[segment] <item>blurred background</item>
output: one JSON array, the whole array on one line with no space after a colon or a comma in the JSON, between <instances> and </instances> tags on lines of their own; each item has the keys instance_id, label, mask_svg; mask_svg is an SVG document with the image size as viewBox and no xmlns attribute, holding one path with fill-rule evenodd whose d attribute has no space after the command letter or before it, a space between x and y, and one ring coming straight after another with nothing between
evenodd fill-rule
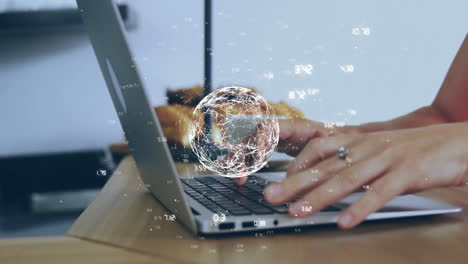
<instances>
[{"instance_id":1,"label":"blurred background","mask_svg":"<svg viewBox=\"0 0 468 264\"><path fill-rule=\"evenodd\" d=\"M309 119L340 124L355 124L392 118L431 103L457 50L468 31L467 0L442 1L431 0L403 1L340 0L320 1L294 0L289 1L245 0L232 1L220 0L213 3L213 68L214 88L230 85L254 87L270 101L287 103L301 110ZM124 154L110 150L108 145L123 141L122 131L86 33L82 27L76 4L71 0L5 0L0 3L0 116L1 123L0 152L0 238L9 237L63 234L78 215L94 198ZM177 89L203 84L203 0L133 0L119 2L120 11L127 27L129 41L154 106L166 103L166 88Z\"/></svg>"}]
</instances>

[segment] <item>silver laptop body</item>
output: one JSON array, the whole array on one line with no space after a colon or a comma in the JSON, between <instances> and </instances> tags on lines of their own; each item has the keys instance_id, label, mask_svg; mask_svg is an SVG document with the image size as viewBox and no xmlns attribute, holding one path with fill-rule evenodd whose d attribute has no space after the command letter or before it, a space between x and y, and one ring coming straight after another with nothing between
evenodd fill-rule
<instances>
[{"instance_id":1,"label":"silver laptop body","mask_svg":"<svg viewBox=\"0 0 468 264\"><path fill-rule=\"evenodd\" d=\"M167 144L160 139L164 137L157 117L145 93L144 84L138 71L138 65L133 59L125 36L124 27L116 6L112 0L77 0L78 5L95 53L131 150L143 180L156 199L160 201L169 211L175 215L177 220L195 234L216 234L246 231L256 231L268 229L305 226L335 223L340 210L359 198L359 193L352 194L334 206L337 210L320 212L310 217L300 219L291 217L286 213L253 214L240 216L226 215L212 211L189 195L185 193ZM450 205L412 195L404 195L394 199L378 212L372 214L366 219L371 220L458 212L462 209ZM256 173L257 177L268 179L281 179L285 173Z\"/></svg>"}]
</instances>

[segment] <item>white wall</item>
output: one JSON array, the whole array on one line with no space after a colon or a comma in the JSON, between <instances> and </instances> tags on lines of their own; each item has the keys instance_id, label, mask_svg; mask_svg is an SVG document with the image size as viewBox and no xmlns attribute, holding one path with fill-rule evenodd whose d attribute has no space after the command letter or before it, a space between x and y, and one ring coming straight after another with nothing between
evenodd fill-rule
<instances>
[{"instance_id":1,"label":"white wall","mask_svg":"<svg viewBox=\"0 0 468 264\"><path fill-rule=\"evenodd\" d=\"M275 101L284 100L302 109L310 119L357 123L391 118L432 102L452 59L468 30L468 1L405 0L381 1L362 0L348 1L321 1L293 0L289 1L247 0L230 1L219 0L215 1L214 70L215 85L246 85L258 87L268 99ZM84 33L71 33L16 36L0 36L0 155L86 149L102 147L122 139L121 130L87 37ZM202 0L188 0L166 1L128 0L138 15L138 28L129 35L132 47L143 72L152 101L156 104L164 103L164 88L201 84L203 71L202 52ZM320 89L320 93L304 100L288 100L289 90ZM310 64L314 66L312 75L300 76L294 74L294 64ZM356 27L370 28L370 36L353 36L350 31ZM353 64L356 70L352 73L343 73L338 65ZM274 73L274 79L265 79L265 73ZM358 113L354 116L347 113L351 108Z\"/></svg>"}]
</instances>

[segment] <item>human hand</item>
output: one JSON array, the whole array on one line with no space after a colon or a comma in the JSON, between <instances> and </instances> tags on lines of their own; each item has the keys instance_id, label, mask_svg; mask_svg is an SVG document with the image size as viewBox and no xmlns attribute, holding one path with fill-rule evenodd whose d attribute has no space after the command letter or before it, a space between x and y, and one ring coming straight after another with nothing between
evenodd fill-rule
<instances>
[{"instance_id":1,"label":"human hand","mask_svg":"<svg viewBox=\"0 0 468 264\"><path fill-rule=\"evenodd\" d=\"M357 133L357 130L350 127L325 128L324 123L303 119L284 119L278 120L279 128L279 140L276 152L285 153L294 157L299 154L310 140L323 137L339 135L345 133ZM235 179L235 182L240 185L245 183L248 177L240 177ZM257 144L257 147L262 148L261 144ZM256 158L258 157L249 157L249 159Z\"/></svg>"},{"instance_id":2,"label":"human hand","mask_svg":"<svg viewBox=\"0 0 468 264\"><path fill-rule=\"evenodd\" d=\"M361 222L370 214L376 211L395 196L408 192L420 191L429 188L461 184L468 181L468 123L454 123L413 129L397 130L364 134L343 134L332 137L323 137L310 140L293 162L288 171L288 177L279 183L269 185L265 190L265 199L274 204L281 204L299 197L301 198L289 207L290 215L297 217L303 217L311 215L347 196L354 191L366 185L366 190L361 198L344 211L338 218L338 225L345 229L352 228ZM346 146L349 150L350 166L343 160L337 157L336 152L340 146Z\"/></svg>"},{"instance_id":3,"label":"human hand","mask_svg":"<svg viewBox=\"0 0 468 264\"><path fill-rule=\"evenodd\" d=\"M276 151L278 152L285 153L291 156L295 156L300 153L302 149L309 140L313 138L327 136L328 133L325 131L324 126L320 123L304 119L286 119L284 120L278 120L279 130L279 139ZM262 148L263 144L256 139L256 135L261 134L261 131L252 135L256 142L255 141L256 148ZM240 185L245 184L247 177L243 177L235 178L235 182ZM260 158L261 157L247 157L247 163L252 160ZM261 125L257 130L262 129ZM249 164L245 165L249 167Z\"/></svg>"}]
</instances>

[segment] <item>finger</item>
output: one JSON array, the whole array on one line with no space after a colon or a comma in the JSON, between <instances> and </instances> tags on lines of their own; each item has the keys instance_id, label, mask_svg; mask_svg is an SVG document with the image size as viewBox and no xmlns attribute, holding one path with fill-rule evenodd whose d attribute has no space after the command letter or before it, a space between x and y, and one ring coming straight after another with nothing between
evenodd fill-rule
<instances>
[{"instance_id":1,"label":"finger","mask_svg":"<svg viewBox=\"0 0 468 264\"><path fill-rule=\"evenodd\" d=\"M279 119L278 123L280 130L279 136L280 140L291 140L304 141L311 133L311 131L321 131L325 136L327 132L323 129L323 124L321 123L305 119Z\"/></svg>"},{"instance_id":2,"label":"finger","mask_svg":"<svg viewBox=\"0 0 468 264\"><path fill-rule=\"evenodd\" d=\"M236 184L241 185L245 184L246 180L247 182L247 177L237 177L239 178L235 178L234 181Z\"/></svg>"},{"instance_id":3,"label":"finger","mask_svg":"<svg viewBox=\"0 0 468 264\"><path fill-rule=\"evenodd\" d=\"M279 183L272 184L265 189L265 197L270 203L279 204L290 201L313 188L321 184L347 166L344 161L338 162L334 159L330 159L321 163L316 167L311 168L289 176Z\"/></svg>"},{"instance_id":4,"label":"finger","mask_svg":"<svg viewBox=\"0 0 468 264\"><path fill-rule=\"evenodd\" d=\"M378 180L364 193L362 197L341 214L338 219L338 224L340 228L347 229L351 228L357 225L367 218L367 216L381 208L394 197L404 193L408 185L407 180L402 177L401 174L395 171L387 174Z\"/></svg>"},{"instance_id":5,"label":"finger","mask_svg":"<svg viewBox=\"0 0 468 264\"><path fill-rule=\"evenodd\" d=\"M303 119L288 119L286 120L278 120L280 130L279 137L279 142L277 147L277 151L280 152L285 153L291 156L296 156L303 148L308 141L313 138L320 137L325 137L327 134L325 130L322 127L321 123Z\"/></svg>"},{"instance_id":6,"label":"finger","mask_svg":"<svg viewBox=\"0 0 468 264\"><path fill-rule=\"evenodd\" d=\"M317 166L300 171L298 173L290 175L279 183L276 184L280 186L278 187L274 185L269 186L265 191L265 197L270 203L277 204L287 202L301 196L305 193L318 186L330 178L338 174L343 170L349 167L349 164L336 156L333 156L317 164ZM353 164L357 164L361 161L367 158L374 153L367 153L366 145L362 144L355 147L350 147L354 151L349 153L350 158Z\"/></svg>"},{"instance_id":7,"label":"finger","mask_svg":"<svg viewBox=\"0 0 468 264\"><path fill-rule=\"evenodd\" d=\"M349 167L311 191L306 195L289 207L289 211L292 216L302 217L310 215L342 199L371 180L383 174L387 170L389 162L383 155L379 155L379 157L375 158L355 164L351 167Z\"/></svg>"},{"instance_id":8,"label":"finger","mask_svg":"<svg viewBox=\"0 0 468 264\"><path fill-rule=\"evenodd\" d=\"M323 138L313 139L308 142L306 146L296 158L296 159L291 162L288 168L287 173L289 175L291 175L310 167L314 166L316 164L320 161L326 159L332 155L336 154L337 149L341 146L348 145L357 138L353 136L343 134L338 136Z\"/></svg>"}]
</instances>

